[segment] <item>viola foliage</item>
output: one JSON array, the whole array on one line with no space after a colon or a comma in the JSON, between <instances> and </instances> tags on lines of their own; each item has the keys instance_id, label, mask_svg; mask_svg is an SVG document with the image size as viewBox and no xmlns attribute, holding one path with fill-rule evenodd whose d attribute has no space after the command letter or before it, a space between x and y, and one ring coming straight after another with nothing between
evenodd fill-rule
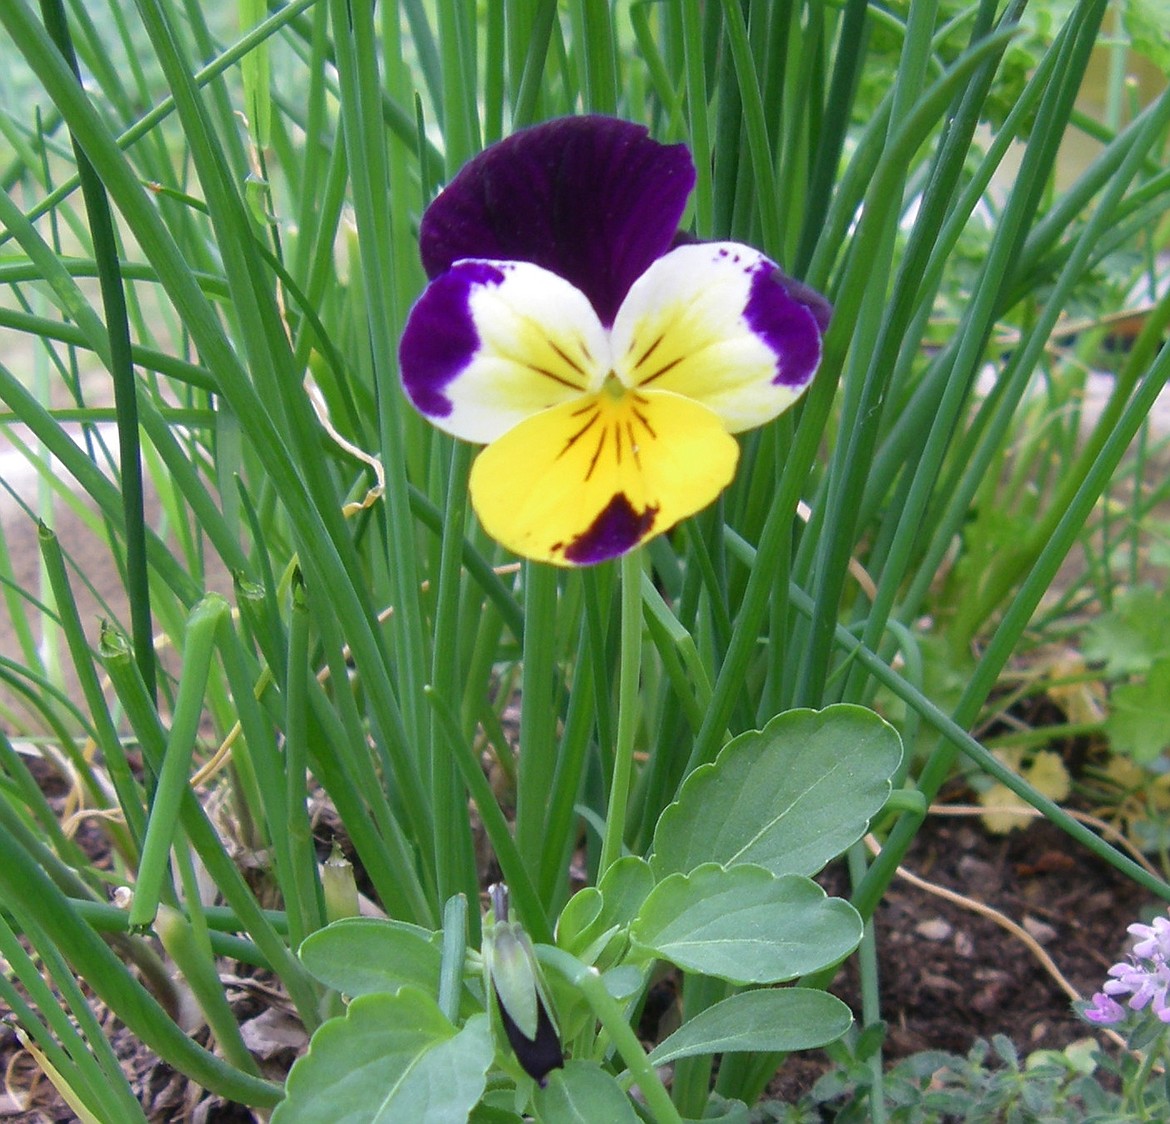
<instances>
[{"instance_id":1,"label":"viola foliage","mask_svg":"<svg viewBox=\"0 0 1170 1124\"><path fill-rule=\"evenodd\" d=\"M829 897L809 878L864 832L890 795L890 778L901 761L901 746L894 730L863 707L835 706L820 712L793 712L731 742L713 764L695 772L661 817L650 863L630 855L611 866L595 889L580 891L567 903L556 925L554 950L596 978L611 1002L635 1001L664 962L719 984L724 996L688 1020L650 1054L646 1064L658 1066L688 1058L815 1048L840 1038L853 1023L848 1007L829 993L808 987L759 987L809 976L846 958L861 940L861 918L846 901ZM383 1119L385 1111L439 1111L432 1075L447 1067L441 1110L453 1112L468 1089L483 1089L485 1069L479 1047L455 1051L456 1039L476 1043L486 1015L504 1021L503 987L538 1002L533 972L491 962L501 954L466 950L462 933L434 932L393 920L354 918L336 921L305 939L299 958L319 981L351 998L347 1013L324 1023L294 1070L276 1121L319 1121L342 1105L358 1119ZM624 1055L625 1075L582 1063L601 1049L602 1012L536 947L569 1059L516 1083L513 1120L529 1110L552 1122L576 1100L595 1096L621 1119L633 1109L624 1093L634 1067ZM496 1033L497 1063L502 1071L517 1074L507 1037ZM780 799L751 803L748 792L777 778ZM799 765L814 760L834 763L821 777ZM451 1021L436 1006L445 994ZM495 950L499 922L489 928ZM381 1049L388 1064L372 1064ZM398 1045L403 1026L412 1034Z\"/></svg>"}]
</instances>

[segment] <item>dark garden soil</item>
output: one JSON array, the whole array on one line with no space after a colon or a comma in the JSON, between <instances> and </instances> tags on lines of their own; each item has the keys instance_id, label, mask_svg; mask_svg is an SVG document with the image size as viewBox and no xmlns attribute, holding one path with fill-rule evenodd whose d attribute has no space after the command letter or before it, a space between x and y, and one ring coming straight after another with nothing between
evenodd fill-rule
<instances>
[{"instance_id":1,"label":"dark garden soil","mask_svg":"<svg viewBox=\"0 0 1170 1124\"><path fill-rule=\"evenodd\" d=\"M976 1039L1006 1034L1023 1055L1039 1049L1062 1049L1093 1031L1073 1014L1069 998L1024 942L992 920L898 879L875 914L882 1010L887 1026L885 1057L891 1062L927 1048L965 1054ZM1100 987L1108 967L1125 953L1127 925L1157 907L1152 896L1043 820L1007 837L988 835L977 818L929 817L905 860L905 867L922 879L988 905L1022 926L1052 959L1065 978L1085 998ZM771 1086L771 1095L793 1101L828 1068L822 1052L791 1058ZM849 962L832 990L858 1012L861 1005L855 963ZM839 873L830 871L825 881L831 892L844 890Z\"/></svg>"},{"instance_id":2,"label":"dark garden soil","mask_svg":"<svg viewBox=\"0 0 1170 1124\"><path fill-rule=\"evenodd\" d=\"M1006 1033L1022 1052L1063 1047L1089 1033L1073 1014L1066 995L1019 938L987 918L898 879L876 914L883 1012L888 1023L887 1057L892 1061L927 1048L965 1053L976 1038ZM977 819L931 816L906 858L906 867L924 879L996 908L1025 928L1042 945L1072 985L1086 996L1098 987L1105 972L1124 950L1127 926L1151 901L1146 893L1043 821L1006 837L990 836ZM205 1097L142 1049L123 1029L111 1023L110 1031L124 1066L152 1121L234 1122L253 1119L247 1110ZM223 970L241 1024L249 1024L271 1077L279 1078L303 1044L277 990L246 967L225 963ZM11 1027L0 1028L0 1073L7 1073L7 1096L0 1090L0 1118L55 1124L76 1119L21 1048ZM794 1100L828 1068L827 1058L818 1051L791 1057L770 1088L777 1099ZM855 969L847 965L833 990L857 1011L859 1002ZM821 879L831 892L845 892L842 872L830 868ZM48 792L60 799L64 787L40 766L37 775ZM90 850L101 846L96 831L83 841Z\"/></svg>"}]
</instances>

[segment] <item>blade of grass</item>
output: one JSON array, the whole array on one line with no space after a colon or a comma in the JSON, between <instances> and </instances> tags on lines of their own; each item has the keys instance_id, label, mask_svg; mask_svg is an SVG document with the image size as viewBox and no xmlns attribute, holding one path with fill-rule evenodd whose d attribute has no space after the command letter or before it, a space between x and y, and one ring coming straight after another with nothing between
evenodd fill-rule
<instances>
[{"instance_id":1,"label":"blade of grass","mask_svg":"<svg viewBox=\"0 0 1170 1124\"><path fill-rule=\"evenodd\" d=\"M545 832L548 804L555 763L554 757L556 714L556 638L558 581L556 569L540 563L526 562L523 567L524 585L523 679L521 690L520 748L516 814L516 844L521 854L527 856L532 871L539 870Z\"/></svg>"},{"instance_id":2,"label":"blade of grass","mask_svg":"<svg viewBox=\"0 0 1170 1124\"><path fill-rule=\"evenodd\" d=\"M526 22L518 18L520 5L514 3L510 9L513 17L510 21L511 54L515 59L519 45L523 47L523 61L520 79L515 91L511 125L514 130L530 125L536 120L537 106L544 74L549 46L557 14L557 0L537 0L531 19Z\"/></svg>"},{"instance_id":3,"label":"blade of grass","mask_svg":"<svg viewBox=\"0 0 1170 1124\"><path fill-rule=\"evenodd\" d=\"M638 549L621 556L620 565L620 604L621 608L618 713L613 773L606 812L606 829L599 862L599 878L622 856L628 817L629 797L633 781L634 747L640 712L638 691L642 662L642 555Z\"/></svg>"},{"instance_id":4,"label":"blade of grass","mask_svg":"<svg viewBox=\"0 0 1170 1124\"><path fill-rule=\"evenodd\" d=\"M105 189L81 147L74 141L75 156L93 241L108 335L108 354L118 420L120 478L123 501L129 607L136 655L149 691L156 693L156 679L145 529L143 478L138 438L138 416L128 320L112 216ZM80 76L62 0L42 0L41 6L47 30L80 83Z\"/></svg>"},{"instance_id":5,"label":"blade of grass","mask_svg":"<svg viewBox=\"0 0 1170 1124\"><path fill-rule=\"evenodd\" d=\"M719 671L704 726L693 746L686 772L714 758L736 702L768 607L777 553L787 541L798 498L818 449L835 392L836 380L846 354L864 287L860 280L855 287L848 279L842 284L842 297L824 341L822 366L802 405L801 417L774 504L760 538L758 562L752 569L726 658ZM899 182L904 167L963 83L986 55L1000 48L1000 37L990 38L963 58L926 92L893 137L883 155L867 193L867 205L856 234L847 272L850 277L868 270L867 264L881 237L892 184Z\"/></svg>"},{"instance_id":6,"label":"blade of grass","mask_svg":"<svg viewBox=\"0 0 1170 1124\"><path fill-rule=\"evenodd\" d=\"M355 213L362 244L362 273L366 288L374 370L378 394L379 439L387 478L388 529L396 620L394 636L399 648L400 702L404 727L416 746L425 742L421 688L430 662L417 592L419 587L409 506L400 404L402 400L393 366L401 312L392 301L395 286L392 236L382 206L388 174L381 122L372 7L367 1L351 4L340 0L330 0L341 90L342 128L349 157ZM416 798L423 804L421 791Z\"/></svg>"},{"instance_id":7,"label":"blade of grass","mask_svg":"<svg viewBox=\"0 0 1170 1124\"><path fill-rule=\"evenodd\" d=\"M428 689L427 697L437 714L446 737L448 750L454 758L468 792L475 804L517 909L518 916L536 941L551 938L551 928L528 872L529 865L514 841L508 824L501 811L478 759L471 746L461 735L456 718L448 703L433 690Z\"/></svg>"},{"instance_id":8,"label":"blade of grass","mask_svg":"<svg viewBox=\"0 0 1170 1124\"><path fill-rule=\"evenodd\" d=\"M182 788L179 814L183 831L224 898L284 983L306 1026L316 1026L318 1017L316 986L261 910L250 890L222 843L190 787L186 785ZM121 637L107 632L103 637L101 651L103 662L140 743L147 766L157 778L164 767L166 736L157 713L151 704Z\"/></svg>"},{"instance_id":9,"label":"blade of grass","mask_svg":"<svg viewBox=\"0 0 1170 1124\"><path fill-rule=\"evenodd\" d=\"M13 985L7 972L0 983L0 999L9 1007L61 1074L71 1076L71 1082L89 1105L100 1106L109 1119L145 1122L146 1118L127 1081L109 1041L92 1012L75 978L38 926L31 911L14 902L16 922L42 957L44 967L39 969L7 923L0 916L0 950L11 972L26 990L32 1007ZM49 974L62 994L55 994L41 972ZM33 1012L41 1012L46 1022L42 1023Z\"/></svg>"},{"instance_id":10,"label":"blade of grass","mask_svg":"<svg viewBox=\"0 0 1170 1124\"><path fill-rule=\"evenodd\" d=\"M276 821L274 833L287 837L287 896L291 946L298 949L303 938L323 924L322 901L307 803L308 735L309 612L303 584L298 573L294 573L288 641L289 652L287 668L284 771L286 788L281 819Z\"/></svg>"},{"instance_id":11,"label":"blade of grass","mask_svg":"<svg viewBox=\"0 0 1170 1124\"><path fill-rule=\"evenodd\" d=\"M260 1078L259 1067L247 1047L235 1014L228 1003L213 960L201 949L190 921L177 910L162 904L155 920L155 929L164 948L188 984L214 1036L218 1048L223 1051L227 1061L242 1073Z\"/></svg>"},{"instance_id":12,"label":"blade of grass","mask_svg":"<svg viewBox=\"0 0 1170 1124\"><path fill-rule=\"evenodd\" d=\"M79 613L65 569L64 561L56 535L42 525L39 535L41 554L53 593L60 621L95 731L95 738L118 799L118 803L129 832L128 846L124 852L126 859L133 863L144 836L146 820L142 792L134 777L123 745L109 712L94 666L93 655L85 639Z\"/></svg>"}]
</instances>

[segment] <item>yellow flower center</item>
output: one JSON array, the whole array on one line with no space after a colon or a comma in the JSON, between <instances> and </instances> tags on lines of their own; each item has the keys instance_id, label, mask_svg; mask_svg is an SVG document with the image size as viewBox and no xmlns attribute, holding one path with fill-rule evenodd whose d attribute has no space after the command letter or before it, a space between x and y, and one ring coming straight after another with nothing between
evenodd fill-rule
<instances>
[{"instance_id":1,"label":"yellow flower center","mask_svg":"<svg viewBox=\"0 0 1170 1124\"><path fill-rule=\"evenodd\" d=\"M620 401L626 394L627 388L617 376L615 372L611 370L607 375L603 383L602 390L608 393L614 401Z\"/></svg>"}]
</instances>

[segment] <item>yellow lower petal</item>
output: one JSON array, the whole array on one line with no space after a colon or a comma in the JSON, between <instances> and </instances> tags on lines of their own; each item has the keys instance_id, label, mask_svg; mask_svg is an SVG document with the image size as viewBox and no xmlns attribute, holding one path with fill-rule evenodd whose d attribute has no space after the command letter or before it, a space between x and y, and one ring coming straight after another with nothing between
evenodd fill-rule
<instances>
[{"instance_id":1,"label":"yellow lower petal","mask_svg":"<svg viewBox=\"0 0 1170 1124\"><path fill-rule=\"evenodd\" d=\"M566 566L593 563L616 557L709 505L733 479L739 448L715 414L703 405L671 393L624 391L611 383L600 392L544 411L517 425L483 451L473 465L470 481L471 501L486 531L510 550L524 557Z\"/></svg>"}]
</instances>

